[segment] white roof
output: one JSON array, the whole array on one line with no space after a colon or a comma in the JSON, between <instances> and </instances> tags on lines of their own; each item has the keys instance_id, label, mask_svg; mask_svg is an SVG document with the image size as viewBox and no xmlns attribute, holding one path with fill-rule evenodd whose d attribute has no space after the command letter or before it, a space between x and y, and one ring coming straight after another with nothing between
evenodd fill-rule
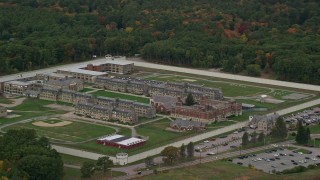
<instances>
[{"instance_id":1,"label":"white roof","mask_svg":"<svg viewBox=\"0 0 320 180\"><path fill-rule=\"evenodd\" d=\"M71 72L84 74L91 75L99 76L100 75L105 75L109 73L103 72L93 71L87 70L76 68L63 68L65 69L60 69L57 71L67 71Z\"/></svg>"},{"instance_id":2,"label":"white roof","mask_svg":"<svg viewBox=\"0 0 320 180\"><path fill-rule=\"evenodd\" d=\"M104 140L109 141L123 137L125 136L119 135L113 135L111 136L104 137L97 139L100 140Z\"/></svg>"},{"instance_id":3,"label":"white roof","mask_svg":"<svg viewBox=\"0 0 320 180\"><path fill-rule=\"evenodd\" d=\"M145 140L133 137L119 142L116 144L119 144L129 146L133 144L136 144L140 142L144 142Z\"/></svg>"},{"instance_id":4,"label":"white roof","mask_svg":"<svg viewBox=\"0 0 320 180\"><path fill-rule=\"evenodd\" d=\"M122 65L126 65L133 64L133 63L129 61L123 60L113 59L115 60L108 60L107 59L106 64L111 64Z\"/></svg>"}]
</instances>

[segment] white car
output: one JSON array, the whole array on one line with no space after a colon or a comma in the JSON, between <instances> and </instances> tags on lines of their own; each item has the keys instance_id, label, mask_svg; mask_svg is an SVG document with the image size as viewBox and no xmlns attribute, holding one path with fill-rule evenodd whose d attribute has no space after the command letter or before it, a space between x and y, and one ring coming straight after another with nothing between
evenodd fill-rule
<instances>
[{"instance_id":1,"label":"white car","mask_svg":"<svg viewBox=\"0 0 320 180\"><path fill-rule=\"evenodd\" d=\"M302 152L298 152L298 154L302 155L303 153Z\"/></svg>"},{"instance_id":2,"label":"white car","mask_svg":"<svg viewBox=\"0 0 320 180\"><path fill-rule=\"evenodd\" d=\"M209 141L207 140L205 140L204 143L209 143Z\"/></svg>"},{"instance_id":3,"label":"white car","mask_svg":"<svg viewBox=\"0 0 320 180\"><path fill-rule=\"evenodd\" d=\"M278 157L280 155L278 154L274 154L274 157Z\"/></svg>"},{"instance_id":4,"label":"white car","mask_svg":"<svg viewBox=\"0 0 320 180\"><path fill-rule=\"evenodd\" d=\"M257 158L258 162L259 161L263 160L261 158Z\"/></svg>"},{"instance_id":5,"label":"white car","mask_svg":"<svg viewBox=\"0 0 320 180\"><path fill-rule=\"evenodd\" d=\"M215 155L215 153L213 152L208 152L207 155Z\"/></svg>"},{"instance_id":6,"label":"white car","mask_svg":"<svg viewBox=\"0 0 320 180\"><path fill-rule=\"evenodd\" d=\"M235 131L234 134L238 134L238 131Z\"/></svg>"},{"instance_id":7,"label":"white car","mask_svg":"<svg viewBox=\"0 0 320 180\"><path fill-rule=\"evenodd\" d=\"M314 161L315 161L319 160L316 158L311 159Z\"/></svg>"}]
</instances>

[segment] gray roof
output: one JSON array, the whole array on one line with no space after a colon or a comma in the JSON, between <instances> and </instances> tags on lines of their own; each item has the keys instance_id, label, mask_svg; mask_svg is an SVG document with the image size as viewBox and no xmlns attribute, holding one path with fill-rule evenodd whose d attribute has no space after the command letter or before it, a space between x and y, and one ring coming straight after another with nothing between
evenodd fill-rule
<instances>
[{"instance_id":1,"label":"gray roof","mask_svg":"<svg viewBox=\"0 0 320 180\"><path fill-rule=\"evenodd\" d=\"M87 70L76 68L66 68L62 69L59 69L58 72L61 71L65 71L75 73L85 74L89 75L98 76L102 75L106 75L109 73L103 72L93 71Z\"/></svg>"},{"instance_id":2,"label":"gray roof","mask_svg":"<svg viewBox=\"0 0 320 180\"><path fill-rule=\"evenodd\" d=\"M273 123L279 116L279 114L275 113L271 115L254 115L250 123L253 124L255 124L259 122L260 121L266 121L271 123L271 122Z\"/></svg>"},{"instance_id":3,"label":"gray roof","mask_svg":"<svg viewBox=\"0 0 320 180\"><path fill-rule=\"evenodd\" d=\"M76 83L79 84L83 83L83 81L78 79L72 78L61 78L63 79L55 80L50 80L46 82L45 83L45 84L59 86L68 86L68 85Z\"/></svg>"},{"instance_id":4,"label":"gray roof","mask_svg":"<svg viewBox=\"0 0 320 180\"><path fill-rule=\"evenodd\" d=\"M97 99L99 100L112 101L117 101L115 100L117 99L108 97L102 96L98 96Z\"/></svg>"},{"instance_id":5,"label":"gray roof","mask_svg":"<svg viewBox=\"0 0 320 180\"><path fill-rule=\"evenodd\" d=\"M205 127L205 124L201 122L194 121L188 120L178 119L170 123L170 126L172 126L176 125L180 127L186 127L186 128L190 126L199 127Z\"/></svg>"},{"instance_id":6,"label":"gray roof","mask_svg":"<svg viewBox=\"0 0 320 180\"><path fill-rule=\"evenodd\" d=\"M177 100L177 98L169 96L162 96L154 95L156 96L152 96L151 100L152 98L154 102L159 102L163 104L166 109L170 109L175 107Z\"/></svg>"}]
</instances>

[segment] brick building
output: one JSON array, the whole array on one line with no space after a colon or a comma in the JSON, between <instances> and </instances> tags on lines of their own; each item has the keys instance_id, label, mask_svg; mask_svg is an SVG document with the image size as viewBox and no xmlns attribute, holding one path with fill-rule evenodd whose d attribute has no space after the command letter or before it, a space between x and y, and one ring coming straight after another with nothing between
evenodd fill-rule
<instances>
[{"instance_id":1,"label":"brick building","mask_svg":"<svg viewBox=\"0 0 320 180\"><path fill-rule=\"evenodd\" d=\"M65 77L64 78L48 80L49 81L44 81L44 85L42 86L51 87L55 87L68 90L79 91L83 89L84 88L84 84L82 80L77 79L73 78Z\"/></svg>"}]
</instances>

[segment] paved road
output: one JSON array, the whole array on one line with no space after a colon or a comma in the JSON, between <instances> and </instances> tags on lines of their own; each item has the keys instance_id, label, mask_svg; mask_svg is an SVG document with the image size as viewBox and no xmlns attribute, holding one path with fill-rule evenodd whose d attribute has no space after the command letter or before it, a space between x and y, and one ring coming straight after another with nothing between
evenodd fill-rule
<instances>
[{"instance_id":1,"label":"paved road","mask_svg":"<svg viewBox=\"0 0 320 180\"><path fill-rule=\"evenodd\" d=\"M294 106L284 109L278 111L276 112L280 115L284 115L297 111L307 108L317 105L319 105L320 103L320 99L316 99L316 100L311 101L301 104ZM274 113L270 113L269 115L270 115Z\"/></svg>"},{"instance_id":2,"label":"paved road","mask_svg":"<svg viewBox=\"0 0 320 180\"><path fill-rule=\"evenodd\" d=\"M156 69L166 70L184 73L194 74L207 76L211 77L215 77L228 79L241 81L250 82L261 84L273 85L285 87L295 88L316 91L320 91L320 86L307 84L290 82L284 81L265 79L245 76L228 74L223 73L219 72L213 72L205 70L201 70L188 68L179 67L164 65L149 63L148 62L134 61L136 59L130 59L129 57L128 62L134 62L136 67L137 66ZM78 63L59 66L33 71L18 74L4 76L0 77L0 82L12 80L16 79L20 74L22 74L22 77L28 77L33 76L38 73L44 73L55 72L57 69L71 67L83 67L90 63L102 63L106 61L105 58L101 58L95 60Z\"/></svg>"}]
</instances>

